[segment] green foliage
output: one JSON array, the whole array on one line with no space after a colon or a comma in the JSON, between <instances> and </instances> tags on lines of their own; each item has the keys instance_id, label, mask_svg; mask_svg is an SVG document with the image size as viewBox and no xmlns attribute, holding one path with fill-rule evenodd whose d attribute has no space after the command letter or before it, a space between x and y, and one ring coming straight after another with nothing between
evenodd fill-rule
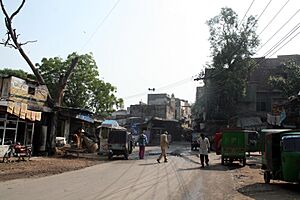
<instances>
[{"instance_id":1,"label":"green foliage","mask_svg":"<svg viewBox=\"0 0 300 200\"><path fill-rule=\"evenodd\" d=\"M0 74L3 76L7 76L6 75L10 76L14 76L24 79L29 79L36 80L36 77L32 74L27 73L22 70L16 70L7 68L3 68L5 69L0 70Z\"/></svg>"},{"instance_id":2,"label":"green foliage","mask_svg":"<svg viewBox=\"0 0 300 200\"><path fill-rule=\"evenodd\" d=\"M89 109L93 111L98 115L102 116L106 116L114 110L114 106L120 107L123 103L123 99L118 99L115 95L117 89L110 84L103 81L99 79L99 74L97 66L92 54L77 55L76 53L72 53L64 60L58 57L50 58L49 59L45 58L42 59L41 64L36 64L40 72L48 86L51 95L55 95L57 93L58 83L60 76L64 76L72 60L76 56L80 57L77 66L74 70L69 80L68 80L66 88L64 92L63 103L64 106L73 107L84 108Z\"/></svg>"},{"instance_id":3,"label":"green foliage","mask_svg":"<svg viewBox=\"0 0 300 200\"><path fill-rule=\"evenodd\" d=\"M258 36L256 34L256 19L252 16L248 17L244 22L240 23L238 19L238 15L230 8L222 8L220 14L207 21L209 28L210 35L209 39L211 46L212 63L209 67L211 68L209 75L206 74L205 78L210 81L210 86L211 99L208 101L216 101L217 107L214 105L215 112L222 112L226 118L234 114L235 110L234 108L239 98L246 94L247 80L249 73L253 70L255 65L250 57L255 53L256 48L259 44Z\"/></svg>"},{"instance_id":4,"label":"green foliage","mask_svg":"<svg viewBox=\"0 0 300 200\"><path fill-rule=\"evenodd\" d=\"M284 96L287 97L294 95L297 95L300 90L300 66L296 64L297 63L293 61L289 61L283 68L283 73L282 75L274 76L270 76L268 81L271 86L275 89L280 89L283 93Z\"/></svg>"}]
</instances>

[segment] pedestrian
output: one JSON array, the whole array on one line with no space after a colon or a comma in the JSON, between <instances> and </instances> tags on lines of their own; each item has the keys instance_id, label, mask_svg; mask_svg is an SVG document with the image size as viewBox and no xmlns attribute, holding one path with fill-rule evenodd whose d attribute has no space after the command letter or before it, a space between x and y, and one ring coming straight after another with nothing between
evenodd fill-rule
<instances>
[{"instance_id":1,"label":"pedestrian","mask_svg":"<svg viewBox=\"0 0 300 200\"><path fill-rule=\"evenodd\" d=\"M143 130L143 131L140 135L138 139L139 147L139 157L140 159L144 159L144 157L145 147L148 142L147 137L145 133L145 130Z\"/></svg>"},{"instance_id":2,"label":"pedestrian","mask_svg":"<svg viewBox=\"0 0 300 200\"><path fill-rule=\"evenodd\" d=\"M201 168L204 168L204 160L206 164L208 167L209 165L209 159L208 154L210 151L210 143L207 137L202 133L201 132L200 138L198 140L199 146L200 144L199 150L200 156Z\"/></svg>"},{"instance_id":3,"label":"pedestrian","mask_svg":"<svg viewBox=\"0 0 300 200\"><path fill-rule=\"evenodd\" d=\"M157 160L158 163L160 163L161 158L164 157L164 162L168 162L167 155L166 156L167 149L169 146L168 138L167 137L168 133L166 130L162 135L161 133L160 140L161 153L158 159Z\"/></svg>"}]
</instances>

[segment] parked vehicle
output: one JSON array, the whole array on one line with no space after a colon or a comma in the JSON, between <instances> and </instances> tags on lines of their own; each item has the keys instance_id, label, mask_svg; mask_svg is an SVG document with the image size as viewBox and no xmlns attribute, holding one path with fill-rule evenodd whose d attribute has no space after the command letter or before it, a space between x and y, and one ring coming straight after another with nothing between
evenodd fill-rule
<instances>
[{"instance_id":1,"label":"parked vehicle","mask_svg":"<svg viewBox=\"0 0 300 200\"><path fill-rule=\"evenodd\" d=\"M265 163L263 163L265 171L264 172L264 179L265 183L270 183L270 179L276 180L280 180L290 182L300 182L300 164L299 166L300 160L300 130L291 131L267 133L265 136L265 150L264 157Z\"/></svg>"},{"instance_id":2,"label":"parked vehicle","mask_svg":"<svg viewBox=\"0 0 300 200\"><path fill-rule=\"evenodd\" d=\"M221 155L221 146L222 136L222 132L219 132L215 133L215 134L213 142L214 140L214 146L216 154L217 155Z\"/></svg>"},{"instance_id":3,"label":"parked vehicle","mask_svg":"<svg viewBox=\"0 0 300 200\"><path fill-rule=\"evenodd\" d=\"M195 132L191 134L191 149L192 151L196 151L197 149L198 147L199 149L200 144L199 146L198 140L200 137L200 133Z\"/></svg>"},{"instance_id":4,"label":"parked vehicle","mask_svg":"<svg viewBox=\"0 0 300 200\"><path fill-rule=\"evenodd\" d=\"M264 169L266 168L265 153L265 138L267 134L274 133L278 133L286 131L290 131L292 129L262 129L260 132L260 136L259 143L258 145L261 152L262 158L262 167L260 168Z\"/></svg>"},{"instance_id":5,"label":"parked vehicle","mask_svg":"<svg viewBox=\"0 0 300 200\"><path fill-rule=\"evenodd\" d=\"M246 136L245 131L241 130L235 130L227 129L222 131L221 148L221 164L223 165L228 162L231 163L234 161L240 161L244 167L246 164Z\"/></svg>"},{"instance_id":6,"label":"parked vehicle","mask_svg":"<svg viewBox=\"0 0 300 200\"><path fill-rule=\"evenodd\" d=\"M99 142L98 147L99 145L99 154L102 155L108 155L109 151L108 146L108 139L110 131L114 130L123 129L124 129L123 127L119 126L118 122L115 120L105 120L98 128L97 126L96 133L97 137L98 135Z\"/></svg>"},{"instance_id":7,"label":"parked vehicle","mask_svg":"<svg viewBox=\"0 0 300 200\"><path fill-rule=\"evenodd\" d=\"M130 153L131 154L132 153L134 146L134 141L130 132L129 132L125 129L120 129L118 130L111 130L108 137L108 148L109 152L108 157L111 160L114 155L123 155L125 159L128 159Z\"/></svg>"},{"instance_id":8,"label":"parked vehicle","mask_svg":"<svg viewBox=\"0 0 300 200\"><path fill-rule=\"evenodd\" d=\"M31 145L29 146L24 146L19 143L13 144L12 141L8 149L4 155L3 158L3 162L9 162L13 159L11 158L17 158L18 161L22 159L23 160L25 160L25 157L28 161L31 157L32 151Z\"/></svg>"}]
</instances>

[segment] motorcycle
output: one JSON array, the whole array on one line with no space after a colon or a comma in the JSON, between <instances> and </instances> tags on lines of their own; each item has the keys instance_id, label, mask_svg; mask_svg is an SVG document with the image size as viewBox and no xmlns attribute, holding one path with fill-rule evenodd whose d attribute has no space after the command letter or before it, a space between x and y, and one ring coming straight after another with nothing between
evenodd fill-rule
<instances>
[{"instance_id":1,"label":"motorcycle","mask_svg":"<svg viewBox=\"0 0 300 200\"><path fill-rule=\"evenodd\" d=\"M26 146L22 145L18 142L19 143L14 144L11 142L8 149L4 155L3 157L3 161L4 163L11 162L13 157L18 159L16 160L20 161L22 159L24 162L27 158L27 160L30 160L32 152L32 150L31 146Z\"/></svg>"}]
</instances>

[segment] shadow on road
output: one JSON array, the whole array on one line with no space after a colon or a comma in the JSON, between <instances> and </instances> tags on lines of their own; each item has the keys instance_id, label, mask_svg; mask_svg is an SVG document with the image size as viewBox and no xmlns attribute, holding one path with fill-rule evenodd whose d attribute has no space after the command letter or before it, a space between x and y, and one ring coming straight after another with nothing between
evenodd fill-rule
<instances>
[{"instance_id":1,"label":"shadow on road","mask_svg":"<svg viewBox=\"0 0 300 200\"><path fill-rule=\"evenodd\" d=\"M182 171L197 170L203 170L220 171L225 171L234 170L242 167L241 165L235 164L228 165L224 166L220 164L217 164L206 166L203 168L201 168L200 163L196 162L195 163L199 164L199 167L186 168L182 169L178 169L178 171Z\"/></svg>"},{"instance_id":2,"label":"shadow on road","mask_svg":"<svg viewBox=\"0 0 300 200\"><path fill-rule=\"evenodd\" d=\"M280 182L281 183L278 182L269 184L261 183L257 183L249 185L243 187L238 189L238 193L239 192L244 195L257 200L267 199L278 200L299 199L300 197L299 184L284 183Z\"/></svg>"},{"instance_id":3,"label":"shadow on road","mask_svg":"<svg viewBox=\"0 0 300 200\"><path fill-rule=\"evenodd\" d=\"M160 163L154 162L152 162L154 163L150 163L138 164L141 166L156 165Z\"/></svg>"}]
</instances>

